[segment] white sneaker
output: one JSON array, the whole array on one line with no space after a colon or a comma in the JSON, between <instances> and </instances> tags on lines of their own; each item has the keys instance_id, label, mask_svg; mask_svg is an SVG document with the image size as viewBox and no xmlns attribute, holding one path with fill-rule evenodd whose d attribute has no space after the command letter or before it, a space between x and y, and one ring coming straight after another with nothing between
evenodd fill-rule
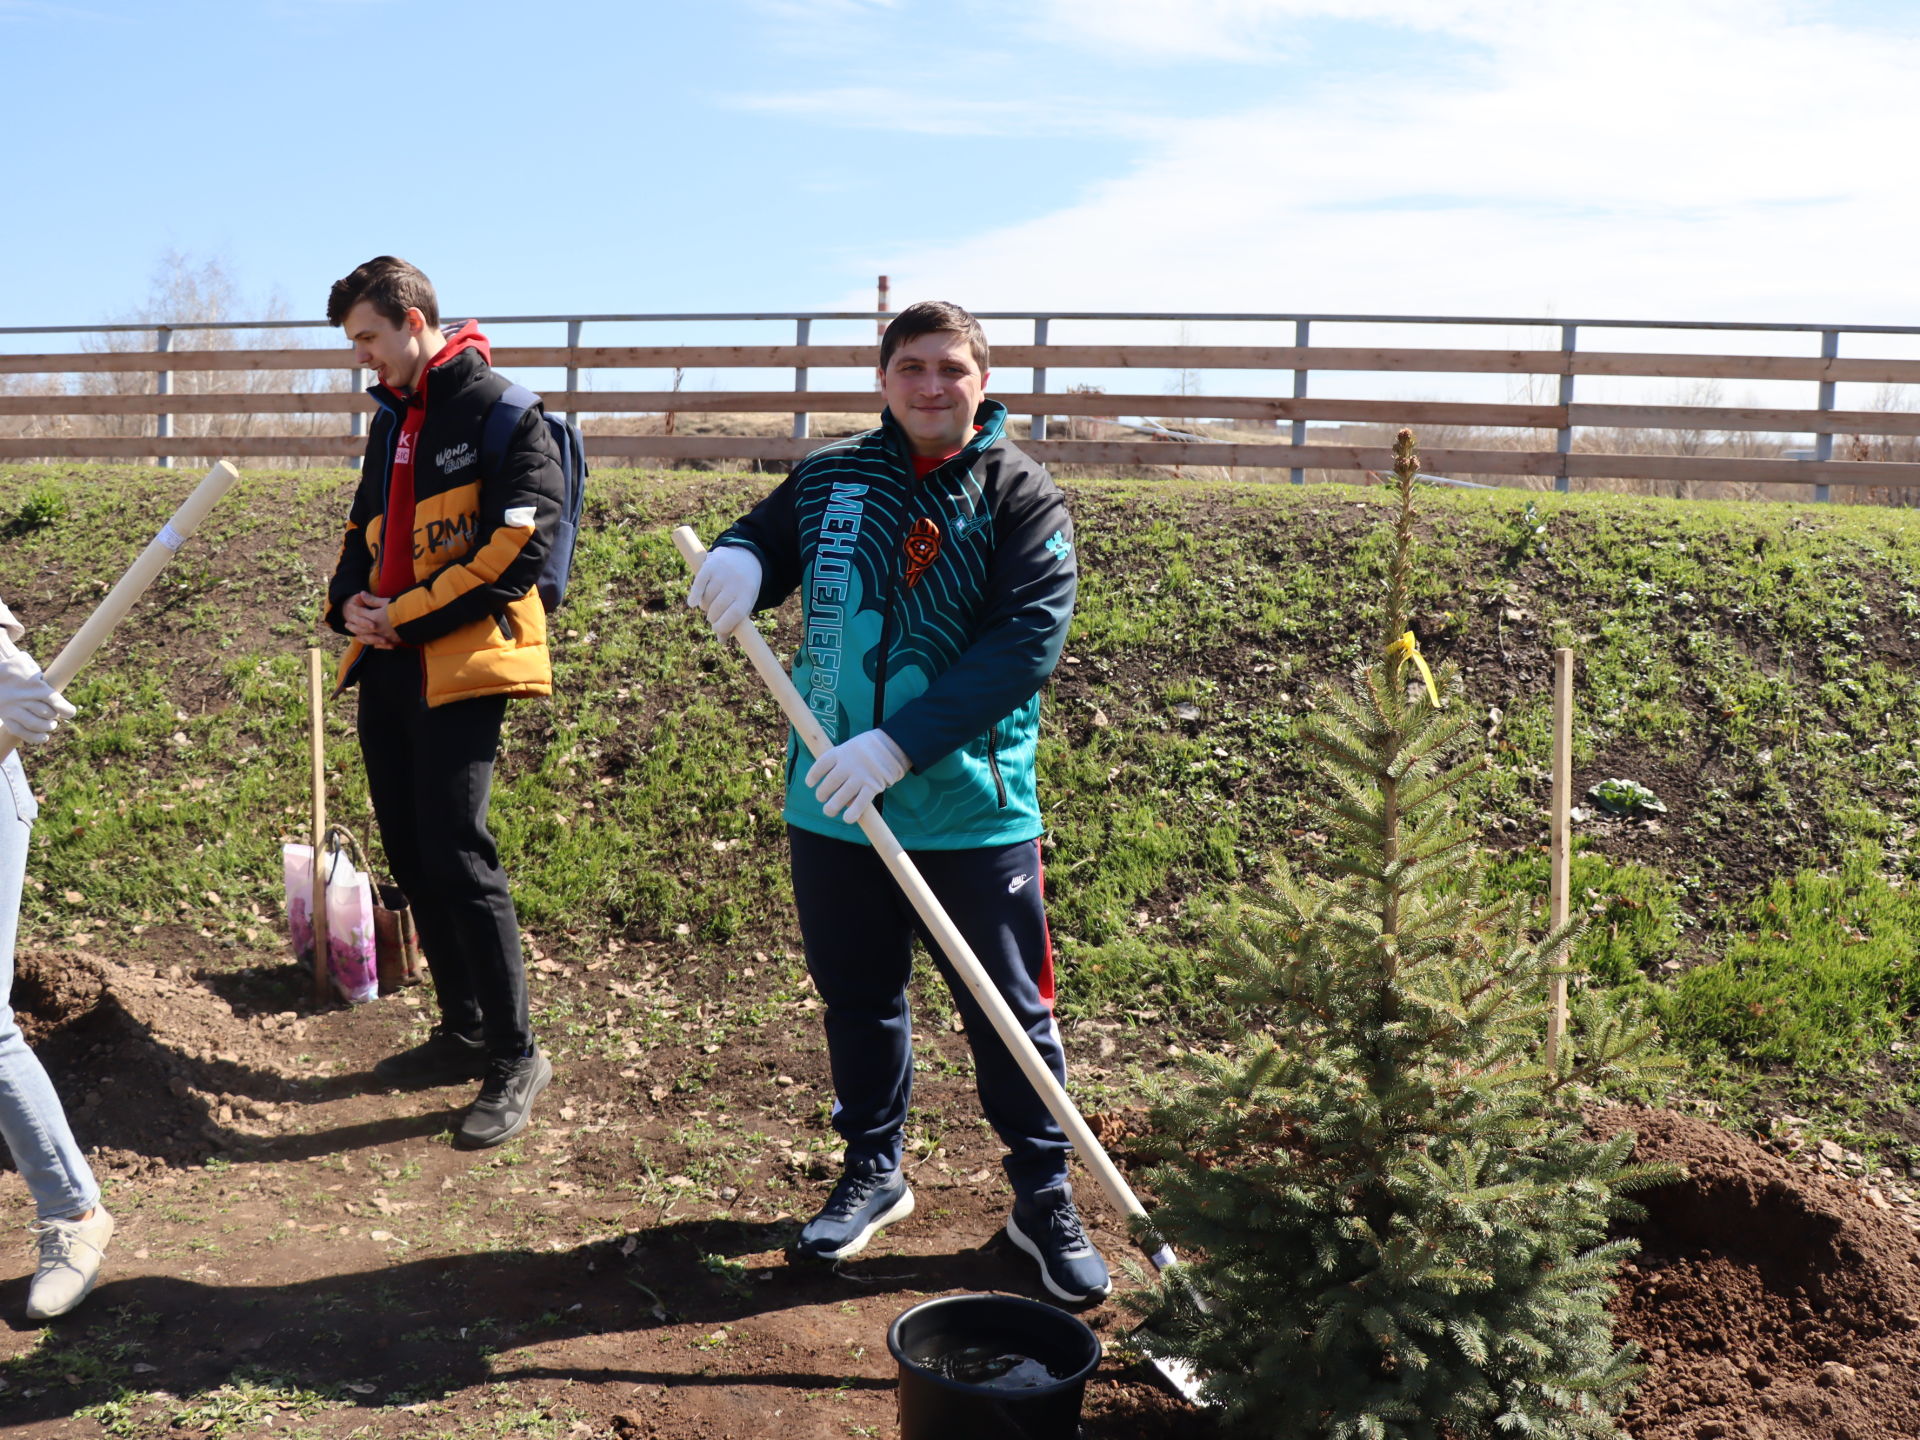
<instances>
[{"instance_id":1,"label":"white sneaker","mask_svg":"<svg viewBox=\"0 0 1920 1440\"><path fill-rule=\"evenodd\" d=\"M88 1296L98 1279L106 1249L114 1230L114 1221L103 1205L97 1203L86 1219L52 1220L36 1223L32 1228L39 1237L39 1264L30 1290L26 1311L28 1320L49 1320L72 1311Z\"/></svg>"}]
</instances>

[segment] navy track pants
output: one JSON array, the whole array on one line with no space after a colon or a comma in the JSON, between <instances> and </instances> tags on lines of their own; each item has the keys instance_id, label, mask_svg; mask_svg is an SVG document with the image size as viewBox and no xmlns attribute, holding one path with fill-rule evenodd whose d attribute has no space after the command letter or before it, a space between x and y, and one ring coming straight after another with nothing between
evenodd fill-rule
<instances>
[{"instance_id":1,"label":"navy track pants","mask_svg":"<svg viewBox=\"0 0 1920 1440\"><path fill-rule=\"evenodd\" d=\"M972 995L920 924L909 902L873 848L789 826L792 878L809 971L824 1003L829 1056L837 1100L833 1125L846 1143L846 1162L893 1169L900 1163L912 1081L912 1026L907 996L915 934L926 944L955 999L970 1039L983 1112L1010 1151L1003 1163L1016 1195L1026 1196L1066 1178L1068 1142ZM1065 1082L1064 1055L1054 1020L1051 947L1043 907L1040 846L1037 839L998 848L910 851L911 858L1058 1079Z\"/></svg>"}]
</instances>

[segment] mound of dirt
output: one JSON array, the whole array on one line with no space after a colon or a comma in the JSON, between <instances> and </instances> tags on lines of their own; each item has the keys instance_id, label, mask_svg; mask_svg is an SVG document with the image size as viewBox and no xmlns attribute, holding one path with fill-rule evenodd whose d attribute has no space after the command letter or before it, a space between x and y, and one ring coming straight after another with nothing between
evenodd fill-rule
<instances>
[{"instance_id":1,"label":"mound of dirt","mask_svg":"<svg viewBox=\"0 0 1920 1440\"><path fill-rule=\"evenodd\" d=\"M93 1142L95 1163L114 1174L135 1175L156 1167L195 1164L269 1130L296 1083L315 1072L289 1067L285 1039L298 1039L309 1022L291 1012L249 1014L174 965L162 969L75 949L27 950L19 953L13 998L23 1032L49 1070L63 1078L61 1089L77 1126Z\"/></svg>"},{"instance_id":2,"label":"mound of dirt","mask_svg":"<svg viewBox=\"0 0 1920 1440\"><path fill-rule=\"evenodd\" d=\"M1668 1111L1612 1109L1595 1119L1599 1133L1636 1132L1636 1160L1684 1166L1687 1178L1640 1193L1647 1219L1629 1228L1644 1248L1627 1270L1615 1308L1618 1334L1646 1350L1649 1369L1625 1422L1637 1440L1905 1440L1920 1432L1920 1242L1901 1216L1876 1206L1856 1185L1794 1165L1707 1121Z\"/></svg>"}]
</instances>

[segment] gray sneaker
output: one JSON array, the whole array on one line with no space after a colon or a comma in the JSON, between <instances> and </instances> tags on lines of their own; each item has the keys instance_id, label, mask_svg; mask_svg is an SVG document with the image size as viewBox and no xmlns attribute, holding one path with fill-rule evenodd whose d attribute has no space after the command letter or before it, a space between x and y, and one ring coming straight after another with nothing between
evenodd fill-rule
<instances>
[{"instance_id":1,"label":"gray sneaker","mask_svg":"<svg viewBox=\"0 0 1920 1440\"><path fill-rule=\"evenodd\" d=\"M77 1307L93 1289L101 1270L105 1250L114 1231L114 1221L103 1205L97 1203L86 1219L57 1219L38 1222L32 1228L39 1238L39 1262L29 1293L26 1314L29 1320L42 1321L62 1316Z\"/></svg>"},{"instance_id":2,"label":"gray sneaker","mask_svg":"<svg viewBox=\"0 0 1920 1440\"><path fill-rule=\"evenodd\" d=\"M524 1128L530 1117L533 1101L552 1082L552 1067L545 1055L536 1047L529 1056L490 1059L481 1091L455 1132L454 1145L462 1149L490 1148L505 1142Z\"/></svg>"}]
</instances>

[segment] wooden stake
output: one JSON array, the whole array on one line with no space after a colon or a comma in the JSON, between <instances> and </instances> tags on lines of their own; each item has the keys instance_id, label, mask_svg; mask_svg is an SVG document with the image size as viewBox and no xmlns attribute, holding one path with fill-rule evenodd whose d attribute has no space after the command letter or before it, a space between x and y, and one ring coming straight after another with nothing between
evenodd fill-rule
<instances>
[{"instance_id":1,"label":"wooden stake","mask_svg":"<svg viewBox=\"0 0 1920 1440\"><path fill-rule=\"evenodd\" d=\"M314 953L312 998L317 1005L326 1005L331 997L329 979L329 938L326 908L326 870L325 841L327 825L324 761L323 692L323 653L319 647L309 648L310 751L313 806L313 856L311 912Z\"/></svg>"},{"instance_id":2,"label":"wooden stake","mask_svg":"<svg viewBox=\"0 0 1920 1440\"><path fill-rule=\"evenodd\" d=\"M1553 766L1550 830L1550 857L1549 924L1554 930L1566 924L1569 914L1572 715L1573 649L1561 647L1554 653ZM1555 1067L1567 1022L1567 955L1552 973L1549 998L1550 1006L1545 1051L1546 1064Z\"/></svg>"}]
</instances>

